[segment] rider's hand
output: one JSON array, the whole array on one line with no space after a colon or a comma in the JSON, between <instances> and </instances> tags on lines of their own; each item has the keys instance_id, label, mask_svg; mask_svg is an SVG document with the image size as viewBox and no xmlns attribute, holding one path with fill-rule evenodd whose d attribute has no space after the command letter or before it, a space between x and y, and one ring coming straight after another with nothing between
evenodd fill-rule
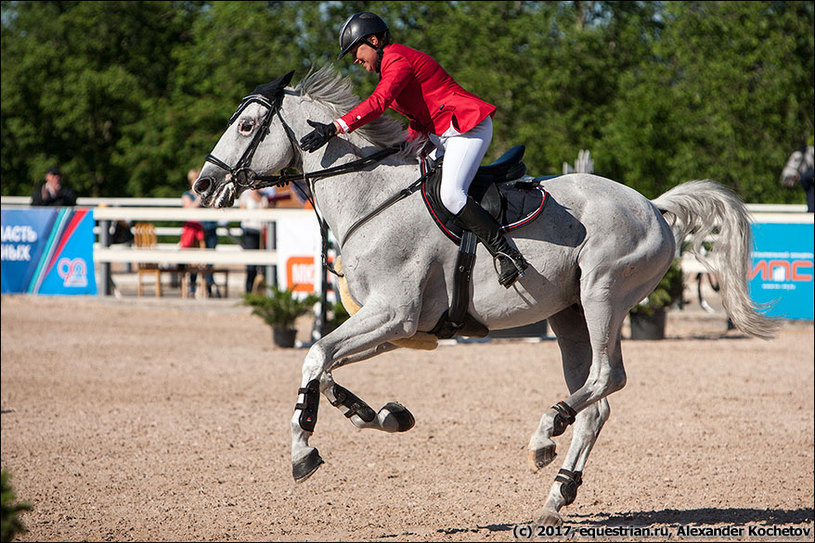
<instances>
[{"instance_id":1,"label":"rider's hand","mask_svg":"<svg viewBox=\"0 0 815 543\"><path fill-rule=\"evenodd\" d=\"M303 151L314 152L328 142L333 137L337 134L337 129L335 123L327 124L307 120L308 124L315 129L300 139L300 146Z\"/></svg>"}]
</instances>

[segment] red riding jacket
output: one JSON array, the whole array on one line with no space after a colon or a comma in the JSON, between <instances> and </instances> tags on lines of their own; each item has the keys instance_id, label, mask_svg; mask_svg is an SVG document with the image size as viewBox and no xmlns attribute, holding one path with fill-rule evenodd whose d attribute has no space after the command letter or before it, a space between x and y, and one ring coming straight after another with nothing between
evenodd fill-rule
<instances>
[{"instance_id":1,"label":"red riding jacket","mask_svg":"<svg viewBox=\"0 0 815 543\"><path fill-rule=\"evenodd\" d=\"M385 46L380 69L381 79L371 96L365 100L340 119L340 124L350 132L381 116L388 106L410 119L408 138L412 139L419 135L433 133L440 136L452 125L459 133L465 133L496 111L495 107L462 88L432 57L409 47L396 43Z\"/></svg>"}]
</instances>

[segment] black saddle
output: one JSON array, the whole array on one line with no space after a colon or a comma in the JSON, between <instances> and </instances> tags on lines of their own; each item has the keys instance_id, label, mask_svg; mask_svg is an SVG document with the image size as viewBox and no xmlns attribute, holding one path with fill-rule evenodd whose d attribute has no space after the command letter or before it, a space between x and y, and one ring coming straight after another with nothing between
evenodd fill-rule
<instances>
[{"instance_id":1,"label":"black saddle","mask_svg":"<svg viewBox=\"0 0 815 543\"><path fill-rule=\"evenodd\" d=\"M541 214L548 196L539 183L540 178L518 181L526 174L526 167L523 161L525 146L518 145L511 148L492 164L480 167L470 187L468 194L493 216L501 224L504 231L508 231L531 222ZM461 241L462 229L454 223L452 215L441 202L440 196L441 168L443 157L436 161L426 159L423 168L424 180L421 187L423 199L432 217L444 234L457 244Z\"/></svg>"}]
</instances>

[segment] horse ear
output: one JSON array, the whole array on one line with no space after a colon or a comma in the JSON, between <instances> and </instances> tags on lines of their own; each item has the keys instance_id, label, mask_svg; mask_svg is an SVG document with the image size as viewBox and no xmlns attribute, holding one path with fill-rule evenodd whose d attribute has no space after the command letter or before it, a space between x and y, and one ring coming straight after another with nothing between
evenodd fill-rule
<instances>
[{"instance_id":1,"label":"horse ear","mask_svg":"<svg viewBox=\"0 0 815 543\"><path fill-rule=\"evenodd\" d=\"M252 94L258 94L263 96L272 101L282 94L284 89L290 82L294 74L294 70L271 82L258 86L253 90Z\"/></svg>"}]
</instances>

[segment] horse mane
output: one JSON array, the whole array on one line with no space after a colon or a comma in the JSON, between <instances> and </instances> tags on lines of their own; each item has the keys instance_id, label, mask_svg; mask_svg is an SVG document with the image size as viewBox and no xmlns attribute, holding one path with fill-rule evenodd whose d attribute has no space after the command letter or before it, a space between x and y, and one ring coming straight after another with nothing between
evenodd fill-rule
<instances>
[{"instance_id":1,"label":"horse mane","mask_svg":"<svg viewBox=\"0 0 815 543\"><path fill-rule=\"evenodd\" d=\"M344 77L328 64L316 70L312 67L295 88L295 92L308 97L330 110L334 118L342 117L362 101L353 93L353 85L349 77ZM381 116L353 132L372 144L382 148L404 145L406 141L406 132L397 121ZM418 149L424 144L424 140L420 138L406 146L398 155L403 157L416 156Z\"/></svg>"}]
</instances>

